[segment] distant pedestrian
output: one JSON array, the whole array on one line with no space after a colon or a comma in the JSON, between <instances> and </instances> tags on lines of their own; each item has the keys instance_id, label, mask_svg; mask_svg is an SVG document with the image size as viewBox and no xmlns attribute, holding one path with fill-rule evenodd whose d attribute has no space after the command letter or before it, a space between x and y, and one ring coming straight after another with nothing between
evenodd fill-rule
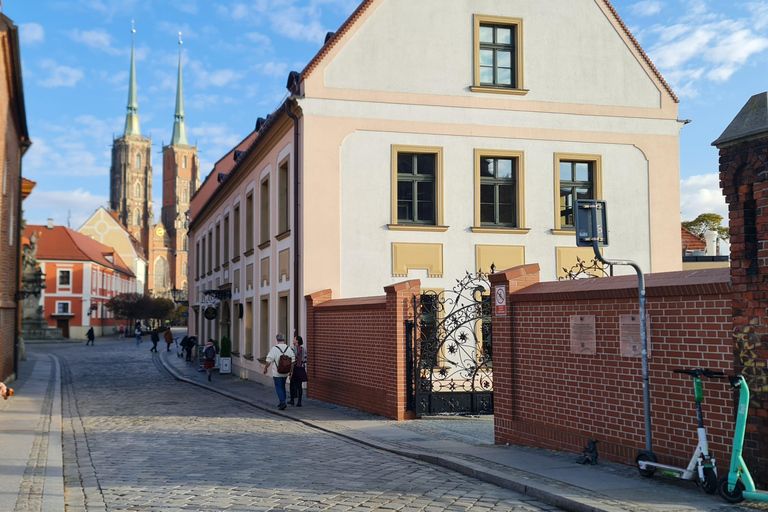
<instances>
[{"instance_id":1,"label":"distant pedestrian","mask_svg":"<svg viewBox=\"0 0 768 512\"><path fill-rule=\"evenodd\" d=\"M8 388L3 382L0 382L0 397L1 397L6 400L11 396L14 394L14 390L12 388Z\"/></svg>"},{"instance_id":2,"label":"distant pedestrian","mask_svg":"<svg viewBox=\"0 0 768 512\"><path fill-rule=\"evenodd\" d=\"M266 358L266 363L263 372L266 375L270 366L272 366L272 372L273 380L279 402L278 409L283 410L286 408L286 392L285 387L288 376L292 373L295 356L293 351L286 345L284 335L279 332L276 336L277 344L271 348ZM287 372L278 372L279 358L284 355L291 358L291 362Z\"/></svg>"},{"instance_id":3,"label":"distant pedestrian","mask_svg":"<svg viewBox=\"0 0 768 512\"><path fill-rule=\"evenodd\" d=\"M191 362L191 356L192 348L194 344L193 338L185 335L180 343L185 355L185 362Z\"/></svg>"},{"instance_id":4,"label":"distant pedestrian","mask_svg":"<svg viewBox=\"0 0 768 512\"><path fill-rule=\"evenodd\" d=\"M294 406L294 400L297 399L296 407L302 407L302 397L303 391L302 387L304 382L307 382L306 365L306 352L303 346L303 340L301 336L295 335L293 341L293 350L295 357L293 369L290 382L290 399L289 404Z\"/></svg>"},{"instance_id":5,"label":"distant pedestrian","mask_svg":"<svg viewBox=\"0 0 768 512\"><path fill-rule=\"evenodd\" d=\"M119 340L124 340L125 338L125 327L121 325L119 331L118 341Z\"/></svg>"},{"instance_id":6,"label":"distant pedestrian","mask_svg":"<svg viewBox=\"0 0 768 512\"><path fill-rule=\"evenodd\" d=\"M134 332L137 346L142 342L141 336L142 332L140 328L141 327L136 327Z\"/></svg>"},{"instance_id":7,"label":"distant pedestrian","mask_svg":"<svg viewBox=\"0 0 768 512\"><path fill-rule=\"evenodd\" d=\"M87 339L86 346L90 344L90 345L94 345L95 335L93 328L94 327L90 327L86 335Z\"/></svg>"},{"instance_id":8,"label":"distant pedestrian","mask_svg":"<svg viewBox=\"0 0 768 512\"><path fill-rule=\"evenodd\" d=\"M154 352L157 353L157 345L159 341L159 334L157 329L153 329L151 332L151 340L153 345L151 349L150 348L150 352Z\"/></svg>"},{"instance_id":9,"label":"distant pedestrian","mask_svg":"<svg viewBox=\"0 0 768 512\"><path fill-rule=\"evenodd\" d=\"M173 343L174 342L172 332L170 328L167 328L164 334L164 339L167 345L167 351L170 351L170 347Z\"/></svg>"},{"instance_id":10,"label":"distant pedestrian","mask_svg":"<svg viewBox=\"0 0 768 512\"><path fill-rule=\"evenodd\" d=\"M208 381L211 381L211 377L212 371L215 365L216 354L216 350L213 343L213 339L209 339L206 343L203 351L204 361L204 369L206 370Z\"/></svg>"}]
</instances>

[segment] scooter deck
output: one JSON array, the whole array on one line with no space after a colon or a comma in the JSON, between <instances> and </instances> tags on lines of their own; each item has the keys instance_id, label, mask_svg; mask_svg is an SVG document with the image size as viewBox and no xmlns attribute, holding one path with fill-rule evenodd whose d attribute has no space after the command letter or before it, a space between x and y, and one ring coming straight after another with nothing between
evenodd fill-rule
<instances>
[{"instance_id":1,"label":"scooter deck","mask_svg":"<svg viewBox=\"0 0 768 512\"><path fill-rule=\"evenodd\" d=\"M694 471L689 471L685 469L674 466L646 461L638 461L638 465L641 470L656 470L663 474L671 474L671 476L675 476L685 480L694 480L698 478L698 473Z\"/></svg>"}]
</instances>

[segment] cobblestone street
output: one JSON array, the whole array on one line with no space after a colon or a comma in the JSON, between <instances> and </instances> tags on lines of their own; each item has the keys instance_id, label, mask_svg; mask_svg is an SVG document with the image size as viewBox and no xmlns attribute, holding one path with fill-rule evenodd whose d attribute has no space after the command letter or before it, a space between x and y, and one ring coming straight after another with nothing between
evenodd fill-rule
<instances>
[{"instance_id":1,"label":"cobblestone street","mask_svg":"<svg viewBox=\"0 0 768 512\"><path fill-rule=\"evenodd\" d=\"M65 494L68 510L163 510L236 510L240 511L323 510L400 510L407 511L476 510L559 510L528 497L439 468L355 443L173 379L143 344L138 348L127 341L102 343L93 348L80 345L37 350L54 354L62 364L64 427Z\"/></svg>"}]
</instances>

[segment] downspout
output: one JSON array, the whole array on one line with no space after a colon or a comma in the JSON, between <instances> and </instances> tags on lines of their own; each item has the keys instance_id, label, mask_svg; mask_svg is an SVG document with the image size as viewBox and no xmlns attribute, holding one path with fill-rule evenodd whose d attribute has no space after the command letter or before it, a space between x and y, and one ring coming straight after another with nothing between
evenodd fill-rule
<instances>
[{"instance_id":1,"label":"downspout","mask_svg":"<svg viewBox=\"0 0 768 512\"><path fill-rule=\"evenodd\" d=\"M300 243L301 239L300 232L299 207L300 188L299 175L299 119L291 110L290 101L285 101L285 108L286 114L294 121L293 181L294 185L293 202L293 217L294 221L292 237L294 241L293 276L293 281L294 335L299 335L300 331L299 296L301 288L300 283L299 263L300 261Z\"/></svg>"}]
</instances>

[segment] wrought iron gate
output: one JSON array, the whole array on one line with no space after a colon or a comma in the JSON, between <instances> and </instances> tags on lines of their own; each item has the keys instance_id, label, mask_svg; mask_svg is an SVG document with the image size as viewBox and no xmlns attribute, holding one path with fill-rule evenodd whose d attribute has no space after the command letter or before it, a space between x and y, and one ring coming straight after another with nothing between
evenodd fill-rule
<instances>
[{"instance_id":1,"label":"wrought iron gate","mask_svg":"<svg viewBox=\"0 0 768 512\"><path fill-rule=\"evenodd\" d=\"M488 274L479 272L475 274L467 273L452 289L437 293L425 291L417 308L415 346L413 351L415 363L415 411L417 416L443 413L466 414L493 414L491 301Z\"/></svg>"}]
</instances>

